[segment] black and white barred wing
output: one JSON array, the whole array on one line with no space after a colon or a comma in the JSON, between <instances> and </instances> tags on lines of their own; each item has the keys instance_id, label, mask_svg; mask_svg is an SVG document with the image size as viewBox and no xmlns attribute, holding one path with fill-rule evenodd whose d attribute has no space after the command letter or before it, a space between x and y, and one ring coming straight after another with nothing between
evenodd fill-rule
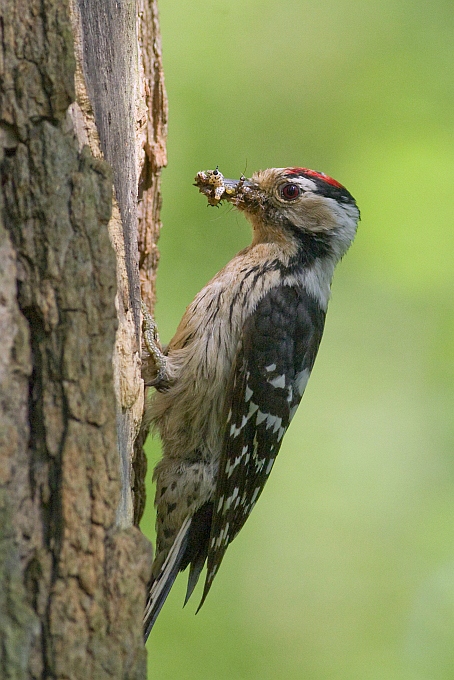
<instances>
[{"instance_id":1,"label":"black and white barred wing","mask_svg":"<svg viewBox=\"0 0 454 680\"><path fill-rule=\"evenodd\" d=\"M231 376L230 402L227 406L227 422L214 501L212 525L208 548L207 575L201 605L208 593L215 575L229 544L239 532L257 501L269 476L287 428L299 404L312 368L322 335L325 315L314 300L301 288L281 286L269 292L261 301L252 315L247 319Z\"/></svg>"}]
</instances>

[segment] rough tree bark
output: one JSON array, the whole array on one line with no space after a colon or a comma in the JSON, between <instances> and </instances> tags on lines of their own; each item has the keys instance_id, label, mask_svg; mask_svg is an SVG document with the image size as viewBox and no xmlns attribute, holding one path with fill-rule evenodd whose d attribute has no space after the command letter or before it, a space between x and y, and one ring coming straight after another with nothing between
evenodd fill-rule
<instances>
[{"instance_id":1,"label":"rough tree bark","mask_svg":"<svg viewBox=\"0 0 454 680\"><path fill-rule=\"evenodd\" d=\"M50 679L146 678L146 659L141 630L142 607L151 563L151 547L134 525L143 510L145 464L139 443L134 447L142 413L144 390L140 375L140 290L149 307L153 307L160 205L160 171L165 162L166 103L163 85L156 3L151 0L70 0L0 0L0 333L2 350L0 354L0 677L6 679Z\"/></svg>"}]
</instances>

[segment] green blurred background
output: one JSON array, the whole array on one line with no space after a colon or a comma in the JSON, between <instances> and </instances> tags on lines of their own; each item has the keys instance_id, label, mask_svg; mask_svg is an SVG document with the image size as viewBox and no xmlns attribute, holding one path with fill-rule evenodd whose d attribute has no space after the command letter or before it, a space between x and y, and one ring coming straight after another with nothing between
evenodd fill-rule
<instances>
[{"instance_id":1,"label":"green blurred background","mask_svg":"<svg viewBox=\"0 0 454 680\"><path fill-rule=\"evenodd\" d=\"M224 175L237 177L265 167L302 165L326 172L345 184L357 200L363 214L356 242L336 273L324 339L303 403L288 432L267 487L245 528L229 549L206 604L195 618L194 612L201 589L183 611L186 574L179 577L148 642L150 678L192 680L454 680L454 487L453 436L454 330L453 123L454 7L451 1L380 1L232 0L225 2L159 0L165 73L170 109L167 168L163 177L163 221L157 314L162 340L169 341L187 304L219 268L250 240L245 219L226 206L212 210L191 184L197 171L219 165ZM148 507L141 527L151 537L155 536L150 473ZM150 469L159 455L159 442L148 442Z\"/></svg>"}]
</instances>

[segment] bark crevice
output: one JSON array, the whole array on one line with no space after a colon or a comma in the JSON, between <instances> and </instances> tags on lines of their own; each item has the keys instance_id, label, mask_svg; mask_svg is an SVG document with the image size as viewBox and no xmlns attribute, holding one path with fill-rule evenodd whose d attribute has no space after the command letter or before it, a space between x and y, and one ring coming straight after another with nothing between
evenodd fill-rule
<instances>
[{"instance_id":1,"label":"bark crevice","mask_svg":"<svg viewBox=\"0 0 454 680\"><path fill-rule=\"evenodd\" d=\"M138 179L147 156L145 128L155 129L146 106L138 106L139 72L145 43L139 43L133 3L122 7L129 17L122 43L128 55L119 63L106 49L101 67L118 69L117 80L130 78L120 119L126 116L133 163L126 166L127 187L120 187L116 168L124 161L123 149L113 149L107 164L84 78L93 66L84 66L78 5L59 0L18 0L14 7L0 6L0 332L3 341L0 363L0 609L5 615L0 618L0 677L14 679L145 679L146 657L142 635L142 610L151 562L151 545L133 525L133 444L139 428L143 404L143 384L140 377L139 276L138 223L152 251L159 226L159 164L154 162L141 198L150 207L147 213L137 206ZM119 40L115 11L105 14L110 34ZM117 8L118 3L102 0L89 6ZM128 208L117 198L125 189ZM84 35L85 44L100 37ZM96 91L101 83L90 77ZM149 266L145 279L156 271ZM115 42L116 57L121 46Z\"/></svg>"}]
</instances>

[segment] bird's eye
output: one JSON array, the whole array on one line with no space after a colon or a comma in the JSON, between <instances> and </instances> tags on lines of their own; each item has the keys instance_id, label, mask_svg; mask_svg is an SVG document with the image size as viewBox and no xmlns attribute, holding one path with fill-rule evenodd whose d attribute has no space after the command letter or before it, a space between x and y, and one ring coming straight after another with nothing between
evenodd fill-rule
<instances>
[{"instance_id":1,"label":"bird's eye","mask_svg":"<svg viewBox=\"0 0 454 680\"><path fill-rule=\"evenodd\" d=\"M301 194L301 190L299 186L295 184L289 183L291 184L285 184L281 189L281 194L283 198L289 200L293 200L297 198Z\"/></svg>"}]
</instances>

